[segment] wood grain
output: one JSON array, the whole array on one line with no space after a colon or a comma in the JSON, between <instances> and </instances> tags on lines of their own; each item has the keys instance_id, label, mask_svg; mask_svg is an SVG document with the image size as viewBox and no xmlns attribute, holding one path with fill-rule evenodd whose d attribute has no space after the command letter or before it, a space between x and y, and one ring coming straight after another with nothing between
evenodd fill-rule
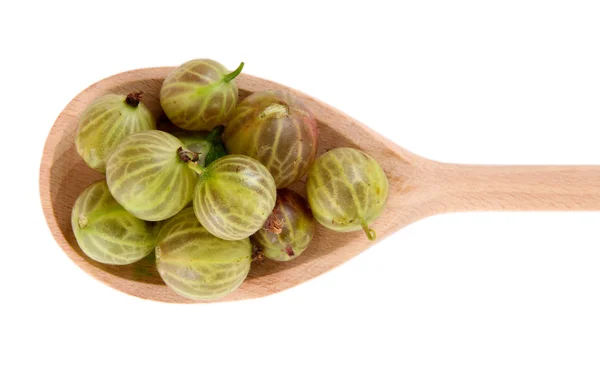
<instances>
[{"instance_id":1,"label":"wood grain","mask_svg":"<svg viewBox=\"0 0 600 369\"><path fill-rule=\"evenodd\" d=\"M242 74L236 79L242 98L253 92L270 89L288 91L301 98L316 115L320 131L319 154L336 147L355 147L369 153L381 164L390 181L390 194L385 212L372 226L377 232L379 241L401 228L424 217L445 212L495 210L600 210L600 166L477 166L445 164L425 159L403 149L336 109L307 95L284 86L252 76ZM116 289L134 296L163 302L186 303L193 302L175 294L164 285L156 270L153 255L129 266L111 266L98 263L85 256L76 243L70 224L71 209L79 194L102 175L87 167L75 151L74 136L80 114L94 99L108 93L127 93L141 90L144 94L144 102L159 121L163 119L158 97L161 83L173 67L134 70L113 76L96 83L79 94L67 105L54 124L46 142L40 170L40 189L42 206L51 232L62 250L81 268L96 278ZM327 272L373 245L362 232L336 233L319 226L314 240L306 251L297 259L284 263L268 261L261 265L254 265L248 278L238 290L220 301L229 301L261 297L287 289ZM304 183L300 181L291 187L304 194Z\"/></svg>"}]
</instances>

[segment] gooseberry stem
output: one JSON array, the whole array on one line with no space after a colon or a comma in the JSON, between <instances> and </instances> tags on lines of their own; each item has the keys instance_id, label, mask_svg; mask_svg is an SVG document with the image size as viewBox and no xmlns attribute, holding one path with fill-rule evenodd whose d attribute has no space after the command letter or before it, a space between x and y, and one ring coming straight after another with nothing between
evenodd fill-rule
<instances>
[{"instance_id":1,"label":"gooseberry stem","mask_svg":"<svg viewBox=\"0 0 600 369\"><path fill-rule=\"evenodd\" d=\"M376 239L376 234L375 230L371 229L366 222L362 222L361 224L364 231L368 238L368 239L372 241Z\"/></svg>"},{"instance_id":2,"label":"gooseberry stem","mask_svg":"<svg viewBox=\"0 0 600 369\"><path fill-rule=\"evenodd\" d=\"M200 175L202 175L204 172L204 168L198 165L197 162L190 161L187 163L189 168L190 168Z\"/></svg>"},{"instance_id":3,"label":"gooseberry stem","mask_svg":"<svg viewBox=\"0 0 600 369\"><path fill-rule=\"evenodd\" d=\"M135 92L127 95L125 101L129 106L134 107L134 108L138 106L142 98L142 92Z\"/></svg>"},{"instance_id":4,"label":"gooseberry stem","mask_svg":"<svg viewBox=\"0 0 600 369\"><path fill-rule=\"evenodd\" d=\"M231 81L238 76L241 72L244 66L244 62L241 62L237 69L232 72L228 74L223 77L223 81L226 82L226 83Z\"/></svg>"}]
</instances>

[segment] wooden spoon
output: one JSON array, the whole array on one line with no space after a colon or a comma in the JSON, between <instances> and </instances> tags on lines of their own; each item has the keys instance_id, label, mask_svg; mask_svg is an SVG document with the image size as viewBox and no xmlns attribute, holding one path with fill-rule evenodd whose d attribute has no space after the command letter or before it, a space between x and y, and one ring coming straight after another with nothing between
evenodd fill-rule
<instances>
[{"instance_id":1,"label":"wooden spoon","mask_svg":"<svg viewBox=\"0 0 600 369\"><path fill-rule=\"evenodd\" d=\"M425 159L403 149L338 110L302 93L270 81L242 74L236 79L242 99L253 92L271 89L288 91L303 99L317 117L320 131L319 153L337 147L356 147L372 155L381 165L389 178L390 188L388 204L384 213L372 226L377 232L378 240L419 219L439 213L465 211L532 210L600 210L600 166L484 166L445 164ZM89 87L73 99L58 117L46 141L40 172L40 188L43 210L52 233L64 252L81 268L99 280L123 292L146 299L168 302L187 303L191 301L177 295L166 287L156 270L153 255L129 266L111 266L98 263L85 256L76 243L70 224L71 209L78 195L89 185L104 176L87 167L75 151L74 136L80 114L95 99L107 93L128 93L141 90L144 94L143 101L158 119L162 114L159 102L159 91L164 78L173 68L163 67L135 70L112 76ZM265 296L290 288L330 270L355 256L375 243L368 240L363 232L338 233L319 227L314 239L308 249L297 259L283 263L268 261L261 265L254 265L248 278L238 290L220 301L238 300ZM304 183L297 183L294 189L304 193Z\"/></svg>"}]
</instances>

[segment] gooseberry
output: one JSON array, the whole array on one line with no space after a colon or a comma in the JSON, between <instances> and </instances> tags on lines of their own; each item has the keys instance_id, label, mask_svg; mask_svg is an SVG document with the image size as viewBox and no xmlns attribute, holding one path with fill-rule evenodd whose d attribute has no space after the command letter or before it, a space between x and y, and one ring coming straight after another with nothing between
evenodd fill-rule
<instances>
[{"instance_id":1,"label":"gooseberry","mask_svg":"<svg viewBox=\"0 0 600 369\"><path fill-rule=\"evenodd\" d=\"M184 131L172 133L173 135L181 141L184 148L198 155L197 165L204 166L208 165L217 159L227 154L222 141L221 136L223 132L223 126L218 126L209 133L205 132L194 132Z\"/></svg>"},{"instance_id":2,"label":"gooseberry","mask_svg":"<svg viewBox=\"0 0 600 369\"><path fill-rule=\"evenodd\" d=\"M190 160L190 152L182 149L183 143L175 137L165 132L154 130L134 134L124 139L114 151L107 163L107 181L110 191L114 197L124 208L138 218L150 221L158 221L166 219L178 213L190 202L193 196L197 175L186 163Z\"/></svg>"},{"instance_id":3,"label":"gooseberry","mask_svg":"<svg viewBox=\"0 0 600 369\"><path fill-rule=\"evenodd\" d=\"M114 94L105 95L92 102L83 113L78 124L75 136L75 144L77 152L91 168L103 173L106 171L106 162L112 151L124 138L134 133L156 129L156 122L149 109L141 101L141 93L132 93L126 96Z\"/></svg>"},{"instance_id":4,"label":"gooseberry","mask_svg":"<svg viewBox=\"0 0 600 369\"><path fill-rule=\"evenodd\" d=\"M128 212L114 199L109 190L105 180L101 180L90 185L78 197L72 210L71 224L77 242L82 251L90 258L104 264L120 265L131 264L147 256L154 248L156 239L152 224L135 217Z\"/></svg>"},{"instance_id":5,"label":"gooseberry","mask_svg":"<svg viewBox=\"0 0 600 369\"><path fill-rule=\"evenodd\" d=\"M285 261L293 259L301 254L307 248L313 237L315 230L315 220L303 197L289 189L281 189L277 191L277 198L275 207L272 213L264 224L263 228L251 236L251 241L261 249L264 256L275 261Z\"/></svg>"},{"instance_id":6,"label":"gooseberry","mask_svg":"<svg viewBox=\"0 0 600 369\"><path fill-rule=\"evenodd\" d=\"M231 73L222 65L214 60L206 59L197 59L186 62L171 72L164 81L160 93L160 103L165 113L172 123L181 128L195 131L202 130L209 131L218 125L222 124L238 102L238 89L234 79L241 73L244 63Z\"/></svg>"},{"instance_id":7,"label":"gooseberry","mask_svg":"<svg viewBox=\"0 0 600 369\"><path fill-rule=\"evenodd\" d=\"M195 213L199 221L208 232L220 238L227 240L237 240L247 238L261 228L265 221L271 213L275 204L276 196L276 188L273 178L266 168L258 161L249 157L241 155L229 155L216 160L204 169L198 168L200 176L196 186L193 203ZM193 162L189 166L194 167Z\"/></svg>"},{"instance_id":8,"label":"gooseberry","mask_svg":"<svg viewBox=\"0 0 600 369\"><path fill-rule=\"evenodd\" d=\"M351 148L336 148L318 157L310 168L307 178L307 192L309 204L314 216L319 223L332 230L342 232L351 232L362 228L371 240L375 239L377 233L368 227L383 211L386 204L388 193L388 181L385 173L379 164L370 156L359 150Z\"/></svg>"},{"instance_id":9,"label":"gooseberry","mask_svg":"<svg viewBox=\"0 0 600 369\"><path fill-rule=\"evenodd\" d=\"M197 300L208 300L222 297L230 293L240 286L249 272L252 259L252 247L248 238L233 241L220 239L214 236L199 224L192 208L186 208L163 224L157 238L156 255L156 263L158 271L164 282L176 293L187 298Z\"/></svg>"},{"instance_id":10,"label":"gooseberry","mask_svg":"<svg viewBox=\"0 0 600 369\"><path fill-rule=\"evenodd\" d=\"M266 166L274 178L277 188L284 188L304 176L315 158L318 144L318 130L315 118L305 105L298 99L291 95L280 91L269 90L254 93L244 99L232 113L226 127L223 139L229 153L246 155L256 159Z\"/></svg>"}]
</instances>

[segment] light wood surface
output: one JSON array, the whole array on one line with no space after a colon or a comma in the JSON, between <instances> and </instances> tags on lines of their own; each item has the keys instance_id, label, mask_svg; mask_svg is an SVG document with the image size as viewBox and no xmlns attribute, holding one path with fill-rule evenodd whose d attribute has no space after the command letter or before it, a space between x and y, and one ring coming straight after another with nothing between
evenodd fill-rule
<instances>
[{"instance_id":1,"label":"light wood surface","mask_svg":"<svg viewBox=\"0 0 600 369\"><path fill-rule=\"evenodd\" d=\"M600 166L478 166L445 164L425 159L403 149L336 109L290 88L258 78L242 74L236 79L242 98L255 91L275 89L291 92L301 98L316 115L320 131L319 153L335 147L356 147L372 155L382 166L390 181L390 193L387 207L384 213L371 227L377 231L377 242L410 223L425 217L446 212L469 211L526 210L600 210ZM164 67L135 70L112 76L89 87L71 101L57 119L47 139L40 169L40 189L42 206L50 229L59 246L81 268L96 278L118 290L142 298L165 302L186 303L192 302L176 295L164 285L155 268L153 255L129 266L108 266L93 261L84 255L77 245L70 224L71 209L78 195L90 184L104 176L87 167L76 152L74 145L74 135L79 116L88 104L98 97L108 93L127 93L141 90L144 94L143 101L158 119L164 118L158 100L160 87L165 77L173 68ZM220 301L227 301L261 297L290 288L332 269L376 243L369 241L362 232L336 233L319 226L313 242L301 256L289 262L281 263L267 261L261 265L253 265L249 277L237 291ZM304 183L298 182L291 187L304 194Z\"/></svg>"}]
</instances>

